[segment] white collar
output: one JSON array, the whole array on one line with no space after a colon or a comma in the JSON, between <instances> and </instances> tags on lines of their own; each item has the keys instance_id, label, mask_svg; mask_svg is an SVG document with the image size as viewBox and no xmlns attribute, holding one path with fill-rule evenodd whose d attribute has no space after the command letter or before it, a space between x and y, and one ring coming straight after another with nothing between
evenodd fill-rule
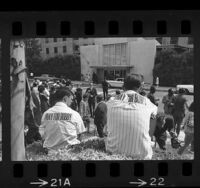
<instances>
[{"instance_id":1,"label":"white collar","mask_svg":"<svg viewBox=\"0 0 200 188\"><path fill-rule=\"evenodd\" d=\"M61 102L58 102L54 105L57 106L61 106L69 108L67 105L68 104L64 104L66 103L59 101Z\"/></svg>"}]
</instances>

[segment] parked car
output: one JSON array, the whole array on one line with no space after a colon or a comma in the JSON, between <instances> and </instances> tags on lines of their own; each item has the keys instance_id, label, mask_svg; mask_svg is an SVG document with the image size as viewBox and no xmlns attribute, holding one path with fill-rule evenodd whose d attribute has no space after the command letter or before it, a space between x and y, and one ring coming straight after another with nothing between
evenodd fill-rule
<instances>
[{"instance_id":1,"label":"parked car","mask_svg":"<svg viewBox=\"0 0 200 188\"><path fill-rule=\"evenodd\" d=\"M124 78L118 78L114 80L107 80L109 87L109 88L113 87L114 88L122 88L124 83Z\"/></svg>"},{"instance_id":2,"label":"parked car","mask_svg":"<svg viewBox=\"0 0 200 188\"><path fill-rule=\"evenodd\" d=\"M184 89L186 94L193 94L194 92L194 85L177 85L176 87L176 91L178 94L178 90L182 88L183 89Z\"/></svg>"}]
</instances>

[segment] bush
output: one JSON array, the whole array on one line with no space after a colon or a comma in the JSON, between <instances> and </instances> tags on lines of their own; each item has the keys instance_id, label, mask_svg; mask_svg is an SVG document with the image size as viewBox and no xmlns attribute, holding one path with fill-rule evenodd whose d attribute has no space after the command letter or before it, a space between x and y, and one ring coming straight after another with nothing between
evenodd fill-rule
<instances>
[{"instance_id":1,"label":"bush","mask_svg":"<svg viewBox=\"0 0 200 188\"><path fill-rule=\"evenodd\" d=\"M178 53L174 50L170 49L168 50L163 50L157 53L157 55L155 61L155 65L153 70L154 82L155 82L156 77L159 77L160 85L165 86L175 86L178 84L193 84L193 51L186 51L182 53Z\"/></svg>"}]
</instances>

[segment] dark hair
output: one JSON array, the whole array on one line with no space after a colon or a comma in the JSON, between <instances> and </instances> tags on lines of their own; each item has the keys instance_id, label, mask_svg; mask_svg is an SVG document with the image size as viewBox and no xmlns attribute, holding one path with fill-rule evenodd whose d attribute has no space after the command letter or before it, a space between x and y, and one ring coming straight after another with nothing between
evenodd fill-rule
<instances>
[{"instance_id":1,"label":"dark hair","mask_svg":"<svg viewBox=\"0 0 200 188\"><path fill-rule=\"evenodd\" d=\"M37 83L35 81L33 84L33 87L36 87L37 85Z\"/></svg>"},{"instance_id":2,"label":"dark hair","mask_svg":"<svg viewBox=\"0 0 200 188\"><path fill-rule=\"evenodd\" d=\"M55 97L56 101L61 101L65 96L69 96L67 97L73 96L73 94L69 89L65 87L60 87L62 88L58 88L55 93Z\"/></svg>"},{"instance_id":3,"label":"dark hair","mask_svg":"<svg viewBox=\"0 0 200 188\"><path fill-rule=\"evenodd\" d=\"M97 98L97 102L99 102L103 100L103 96L101 95L97 95L96 100Z\"/></svg>"},{"instance_id":4,"label":"dark hair","mask_svg":"<svg viewBox=\"0 0 200 188\"><path fill-rule=\"evenodd\" d=\"M168 89L168 93L174 93L172 89L170 89L172 88Z\"/></svg>"},{"instance_id":5,"label":"dark hair","mask_svg":"<svg viewBox=\"0 0 200 188\"><path fill-rule=\"evenodd\" d=\"M127 90L136 90L140 88L142 80L141 76L139 75L129 74L131 75L126 76L126 78L124 80L124 89Z\"/></svg>"},{"instance_id":6,"label":"dark hair","mask_svg":"<svg viewBox=\"0 0 200 188\"><path fill-rule=\"evenodd\" d=\"M165 118L165 114L163 112L159 112L156 116L157 123L158 122L163 122L163 121Z\"/></svg>"},{"instance_id":7,"label":"dark hair","mask_svg":"<svg viewBox=\"0 0 200 188\"><path fill-rule=\"evenodd\" d=\"M184 94L185 92L186 91L182 88L180 88L178 92L180 94Z\"/></svg>"},{"instance_id":8,"label":"dark hair","mask_svg":"<svg viewBox=\"0 0 200 188\"><path fill-rule=\"evenodd\" d=\"M38 88L38 90L41 94L45 89L45 87L43 85L39 85Z\"/></svg>"},{"instance_id":9,"label":"dark hair","mask_svg":"<svg viewBox=\"0 0 200 188\"><path fill-rule=\"evenodd\" d=\"M194 102L192 102L189 107L189 111L194 112Z\"/></svg>"},{"instance_id":10,"label":"dark hair","mask_svg":"<svg viewBox=\"0 0 200 188\"><path fill-rule=\"evenodd\" d=\"M151 86L150 89L150 93L155 93L156 92L156 88L153 86Z\"/></svg>"},{"instance_id":11,"label":"dark hair","mask_svg":"<svg viewBox=\"0 0 200 188\"><path fill-rule=\"evenodd\" d=\"M120 90L116 90L116 95L119 95L120 94Z\"/></svg>"},{"instance_id":12,"label":"dark hair","mask_svg":"<svg viewBox=\"0 0 200 188\"><path fill-rule=\"evenodd\" d=\"M88 96L89 95L85 94L83 95L83 99L88 98Z\"/></svg>"}]
</instances>

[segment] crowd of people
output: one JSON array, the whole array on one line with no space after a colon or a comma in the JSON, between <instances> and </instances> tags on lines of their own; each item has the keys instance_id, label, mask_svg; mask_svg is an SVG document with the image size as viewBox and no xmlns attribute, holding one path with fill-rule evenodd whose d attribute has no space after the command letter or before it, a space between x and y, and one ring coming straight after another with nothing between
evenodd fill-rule
<instances>
[{"instance_id":1,"label":"crowd of people","mask_svg":"<svg viewBox=\"0 0 200 188\"><path fill-rule=\"evenodd\" d=\"M162 150L166 150L167 133L171 136L171 143L172 147L178 149L177 153L181 155L187 147L191 144L191 149L193 152L194 116L194 111L193 102L189 107L184 96L184 91L180 89L176 97L170 88L167 95L163 97L162 102L164 105L164 112L158 112L158 100L155 96L156 88L152 86L148 95L142 88L142 81L140 76L132 75L128 75L124 80L123 93L116 89L116 93L113 97L108 94L108 85L105 78L102 83L103 95L98 95L96 89L92 83L89 86L84 93L80 85L74 88L71 80L62 80L55 82L42 82L35 80L31 87L31 95L34 106L32 116L27 112L25 124L27 124L29 129L26 135L26 144L32 143L35 140L43 140L43 148L52 149L56 149L65 146L77 144L82 141L82 135L87 132L90 133L90 129L91 119L94 119L94 123L99 137L105 138L106 152L124 154L130 156L138 155L145 159L151 159L153 154L152 145L152 141L156 142ZM185 137L184 145L181 145L178 139L182 123L184 125ZM155 122L153 134L149 134L151 130L151 122Z\"/></svg>"}]
</instances>

